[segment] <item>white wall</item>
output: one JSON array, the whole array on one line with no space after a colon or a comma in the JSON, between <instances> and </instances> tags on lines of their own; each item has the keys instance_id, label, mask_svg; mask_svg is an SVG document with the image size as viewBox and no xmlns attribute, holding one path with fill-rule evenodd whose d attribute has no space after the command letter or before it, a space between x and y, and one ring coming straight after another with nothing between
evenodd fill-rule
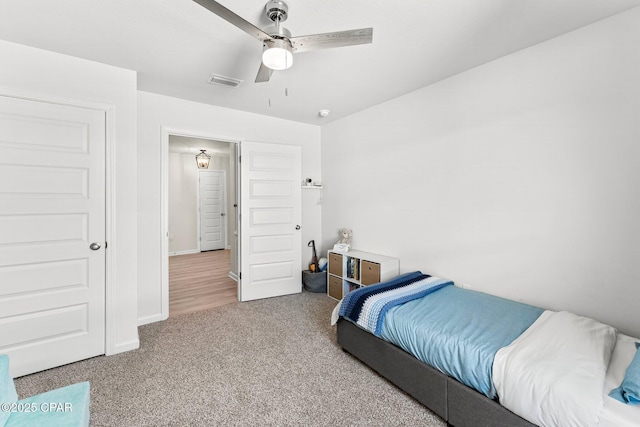
<instances>
[{"instance_id":1,"label":"white wall","mask_svg":"<svg viewBox=\"0 0 640 427\"><path fill-rule=\"evenodd\" d=\"M563 309L590 316L617 327L623 332L640 337L640 271L637 267L640 256L640 167L640 7L495 61L322 127L322 163L325 188L322 218L324 247L336 242L338 227L352 227L354 248L400 257L401 271L419 270L469 284L476 289L556 310Z\"/></svg>"},{"instance_id":2,"label":"white wall","mask_svg":"<svg viewBox=\"0 0 640 427\"><path fill-rule=\"evenodd\" d=\"M237 140L294 145L302 146L302 174L320 181L320 127L278 119L139 91L138 96L138 150L145 153L145 161L138 169L139 206L138 229L139 283L138 292L138 319L141 324L161 320L161 240L163 233L160 221L161 208L160 203L161 191L160 172L162 128L178 130L192 135L230 141ZM307 261L304 256L308 239L320 239L321 231L320 205L309 203L303 195L302 219L303 263L305 269Z\"/></svg>"},{"instance_id":3,"label":"white wall","mask_svg":"<svg viewBox=\"0 0 640 427\"><path fill-rule=\"evenodd\" d=\"M89 102L114 106L114 119L111 124L113 133L113 162L115 166L111 178L116 200L111 201L114 214L112 221L113 239L108 242L113 275L108 277L107 302L107 322L114 327L107 327L107 353L115 353L139 347L137 328L137 236L136 137L136 76L135 72L12 43L0 41L0 87L37 97L53 98L71 102ZM113 286L110 290L109 283Z\"/></svg>"},{"instance_id":4,"label":"white wall","mask_svg":"<svg viewBox=\"0 0 640 427\"><path fill-rule=\"evenodd\" d=\"M169 216L168 220L169 230L169 254L179 253L198 252L198 235L197 226L198 222L197 189L197 182L198 170L194 160L195 156L191 154L177 153L169 153L168 164L169 169L168 202Z\"/></svg>"}]
</instances>

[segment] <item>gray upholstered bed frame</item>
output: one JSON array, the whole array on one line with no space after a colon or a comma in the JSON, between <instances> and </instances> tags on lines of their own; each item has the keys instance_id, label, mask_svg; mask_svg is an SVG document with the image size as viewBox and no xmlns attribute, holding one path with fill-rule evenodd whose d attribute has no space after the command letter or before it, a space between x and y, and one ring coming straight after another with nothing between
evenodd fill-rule
<instances>
[{"instance_id":1,"label":"gray upholstered bed frame","mask_svg":"<svg viewBox=\"0 0 640 427\"><path fill-rule=\"evenodd\" d=\"M337 340L344 350L350 353L444 419L449 425L457 427L532 427L533 425L485 396L426 364L398 347L367 332L350 322L341 318L337 325Z\"/></svg>"}]
</instances>

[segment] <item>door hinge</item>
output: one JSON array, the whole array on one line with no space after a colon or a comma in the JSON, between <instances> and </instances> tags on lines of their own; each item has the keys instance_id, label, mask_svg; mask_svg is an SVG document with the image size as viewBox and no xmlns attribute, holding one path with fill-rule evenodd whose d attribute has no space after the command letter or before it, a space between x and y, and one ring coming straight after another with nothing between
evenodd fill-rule
<instances>
[{"instance_id":1,"label":"door hinge","mask_svg":"<svg viewBox=\"0 0 640 427\"><path fill-rule=\"evenodd\" d=\"M108 242L105 242L105 251L108 247Z\"/></svg>"},{"instance_id":2,"label":"door hinge","mask_svg":"<svg viewBox=\"0 0 640 427\"><path fill-rule=\"evenodd\" d=\"M243 273L239 272L239 279L242 279L242 274Z\"/></svg>"}]
</instances>

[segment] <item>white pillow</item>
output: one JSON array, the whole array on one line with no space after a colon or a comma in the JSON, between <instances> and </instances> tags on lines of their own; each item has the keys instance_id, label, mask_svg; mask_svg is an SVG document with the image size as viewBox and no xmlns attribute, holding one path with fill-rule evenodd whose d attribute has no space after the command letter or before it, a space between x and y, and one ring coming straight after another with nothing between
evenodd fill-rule
<instances>
[{"instance_id":1,"label":"white pillow","mask_svg":"<svg viewBox=\"0 0 640 427\"><path fill-rule=\"evenodd\" d=\"M497 352L493 368L493 379L501 404L515 413L535 424L542 426L575 426L584 427L597 425L603 404L603 389L607 369L616 338L616 330L612 327L572 313L545 311L536 322L511 344Z\"/></svg>"}]
</instances>

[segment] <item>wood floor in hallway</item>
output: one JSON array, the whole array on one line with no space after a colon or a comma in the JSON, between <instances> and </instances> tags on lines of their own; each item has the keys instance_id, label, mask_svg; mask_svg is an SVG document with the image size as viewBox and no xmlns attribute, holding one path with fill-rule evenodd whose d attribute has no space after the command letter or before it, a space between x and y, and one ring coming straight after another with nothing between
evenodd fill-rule
<instances>
[{"instance_id":1,"label":"wood floor in hallway","mask_svg":"<svg viewBox=\"0 0 640 427\"><path fill-rule=\"evenodd\" d=\"M230 267L230 250L217 250L191 254L173 256L169 257L169 315L173 316L186 313L203 310L226 304L237 303L237 283L229 277Z\"/></svg>"}]
</instances>

